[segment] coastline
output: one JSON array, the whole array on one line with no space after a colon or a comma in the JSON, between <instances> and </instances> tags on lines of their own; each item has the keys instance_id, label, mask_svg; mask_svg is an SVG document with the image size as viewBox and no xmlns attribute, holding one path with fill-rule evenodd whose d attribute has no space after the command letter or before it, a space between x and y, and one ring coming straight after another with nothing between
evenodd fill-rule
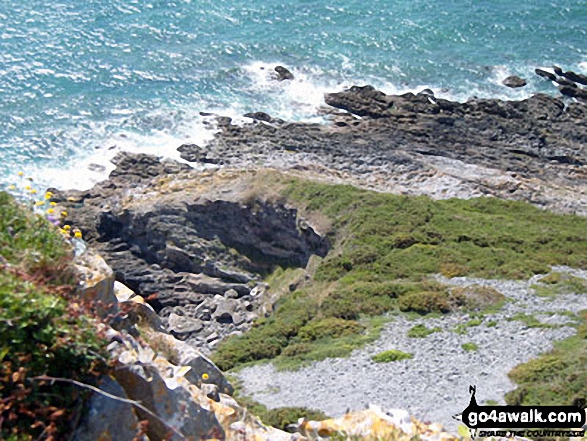
<instances>
[{"instance_id":1,"label":"coastline","mask_svg":"<svg viewBox=\"0 0 587 441\"><path fill-rule=\"evenodd\" d=\"M168 332L210 355L226 339L247 333L261 319L273 316L276 301L288 292L275 292L265 279L276 266L303 270L289 286L294 291L312 283L313 254L325 258L334 244L326 240L328 228L323 219L309 217L281 200L278 188L283 179L297 179L355 186L383 193L430 197L435 199L492 197L525 202L555 213L587 215L587 188L584 184L587 144L579 128L587 126L587 105L539 94L521 102L480 100L458 103L436 98L428 92L398 96L386 95L369 87L356 87L326 96L328 124L290 123L260 112L250 115L254 122L235 126L228 117L206 115L219 131L207 146L183 145L177 149L184 160L206 170L195 170L185 163L138 154L120 153L109 179L86 191L52 189L54 200L71 214L69 221L81 228L85 238L113 268L117 278L153 305ZM247 368L239 374L245 391L270 408L290 404L316 407L339 416L347 406L360 411L372 397L379 405L407 408L418 417L444 423L453 432L456 427L448 415L417 404L420 395L432 404L438 388L419 388L414 385L423 379L408 371L388 370L387 385L407 372L407 385L370 395L369 388L382 378L380 367L351 386L342 386L336 375L351 375L341 382L349 384L374 367L369 357L389 346L406 345L406 339L385 339L392 334L406 332L415 322L400 320L385 326L380 340L342 360L328 359L293 373L280 373L265 365ZM498 384L498 396L513 386L506 376L512 368L550 349L552 342L574 335L573 328L564 324L565 314L583 298L538 302L529 309L536 277L526 282L497 282L496 289L508 298L517 292L523 298L487 319L506 323L522 311L539 314L561 307L551 318L552 330L532 329L520 323L483 329L484 343L506 339L512 334L526 335L529 345L522 352L517 345L498 355L488 346L488 353L480 352L474 372L486 376L485 389ZM433 351L438 346L433 373L423 384L455 374L447 388L475 380L463 369L453 368L445 353L463 342L450 334L453 327L473 319L471 315L453 313L441 322L438 345L422 346ZM317 378L321 385L294 398L284 385L298 384L306 376ZM472 356L459 352L448 356L463 366ZM484 365L497 365L506 359L510 365L486 373ZM392 398L406 389L405 401ZM344 400L335 398L343 389L348 394ZM476 280L473 284L494 283Z\"/></svg>"}]
</instances>

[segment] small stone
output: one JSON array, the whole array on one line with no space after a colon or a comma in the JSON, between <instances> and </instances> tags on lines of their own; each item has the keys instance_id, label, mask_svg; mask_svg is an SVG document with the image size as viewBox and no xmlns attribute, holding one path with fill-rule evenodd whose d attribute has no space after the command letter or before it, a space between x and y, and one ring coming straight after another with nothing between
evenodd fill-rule
<instances>
[{"instance_id":1,"label":"small stone","mask_svg":"<svg viewBox=\"0 0 587 441\"><path fill-rule=\"evenodd\" d=\"M228 299L236 299L240 296L239 295L237 291L233 289L229 289L224 293L224 297Z\"/></svg>"}]
</instances>

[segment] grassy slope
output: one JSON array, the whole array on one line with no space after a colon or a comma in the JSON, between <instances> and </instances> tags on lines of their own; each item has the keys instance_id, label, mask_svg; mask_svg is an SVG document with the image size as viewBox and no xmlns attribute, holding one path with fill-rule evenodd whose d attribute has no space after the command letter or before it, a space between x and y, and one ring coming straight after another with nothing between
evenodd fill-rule
<instances>
[{"instance_id":1,"label":"grassy slope","mask_svg":"<svg viewBox=\"0 0 587 441\"><path fill-rule=\"evenodd\" d=\"M318 266L313 282L279 300L273 317L261 320L245 335L225 340L213 357L223 370L264 359L274 359L278 365L287 367L313 360L346 355L354 348L376 338L377 332L370 318L394 310L443 313L462 308L477 310L502 299L489 293L462 293L425 280L428 275L440 273L449 277L465 275L493 278L524 278L537 273L546 273L554 263L587 269L587 219L569 215L557 215L520 202L503 201L493 198L435 201L425 197L406 197L361 190L351 186L333 185L291 179L281 181L281 194L310 218L316 215L327 216L332 226L329 237L333 245L331 252ZM278 187L273 179L272 192Z\"/></svg>"},{"instance_id":2,"label":"grassy slope","mask_svg":"<svg viewBox=\"0 0 587 441\"><path fill-rule=\"evenodd\" d=\"M506 402L511 405L568 405L577 403L577 400L587 400L587 310L579 313L581 320L577 334L567 339L556 343L552 351L526 363L518 366L510 372L510 378L518 385L517 389L506 394Z\"/></svg>"},{"instance_id":3,"label":"grassy slope","mask_svg":"<svg viewBox=\"0 0 587 441\"><path fill-rule=\"evenodd\" d=\"M0 439L36 439L44 430L46 435L62 436L69 431L69 419L75 417L83 398L74 387L63 383L49 384L31 380L32 377L46 375L69 378L93 383L102 366L100 355L104 346L96 335L95 324L77 308L73 307L67 300L73 291L74 281L70 267L70 254L59 232L43 218L35 215L17 204L8 194L0 192L0 306L0 393L4 401L0 402L0 420L4 418L1 428Z\"/></svg>"}]
</instances>

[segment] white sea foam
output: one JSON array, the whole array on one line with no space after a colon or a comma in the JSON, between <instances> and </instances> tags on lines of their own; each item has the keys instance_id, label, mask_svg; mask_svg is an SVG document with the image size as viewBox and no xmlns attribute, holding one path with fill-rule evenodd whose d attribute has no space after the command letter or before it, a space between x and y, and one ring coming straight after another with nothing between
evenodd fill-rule
<instances>
[{"instance_id":1,"label":"white sea foam","mask_svg":"<svg viewBox=\"0 0 587 441\"><path fill-rule=\"evenodd\" d=\"M34 161L25 165L22 169L27 175L34 176L40 185L51 186L62 189L89 189L96 183L106 178L115 167L111 161L114 156L121 151L150 154L186 162L180 158L177 148L182 144L189 143L204 145L213 137L214 131L204 125L203 118L195 113L185 118L182 125L174 130L153 130L148 133L139 133L129 130L112 130L108 128L106 123L91 124L68 135L69 142L73 142L77 139L92 138L86 141L85 146L94 145L93 151L83 148L78 149L71 158L60 165L53 162L49 166ZM117 114L127 114L127 112L113 112Z\"/></svg>"}]
</instances>

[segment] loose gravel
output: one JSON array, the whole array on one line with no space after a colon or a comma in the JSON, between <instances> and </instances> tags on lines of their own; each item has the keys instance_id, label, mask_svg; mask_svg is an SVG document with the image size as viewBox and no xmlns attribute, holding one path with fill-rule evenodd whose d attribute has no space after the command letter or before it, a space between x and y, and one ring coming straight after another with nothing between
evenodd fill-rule
<instances>
[{"instance_id":1,"label":"loose gravel","mask_svg":"<svg viewBox=\"0 0 587 441\"><path fill-rule=\"evenodd\" d=\"M461 334L455 332L456 328L472 319L468 314L453 314L437 318L420 318L413 320L398 314L384 329L376 342L353 352L348 359L327 359L296 371L277 371L271 363L243 368L238 375L242 383L244 393L270 408L289 406L302 406L321 410L335 418L350 410L362 410L370 404L380 405L384 410L404 409L421 420L443 424L450 431L455 431L459 423L451 417L466 408L469 402L468 385L476 385L478 403L490 400L505 404L503 395L516 387L506 375L517 365L526 362L551 349L553 342L574 335L575 329L569 325L573 320L570 314L587 308L587 295L569 294L550 298L537 296L531 287L542 276L536 276L527 281L505 281L468 278L437 279L443 283L460 286L477 284L492 287L505 295L509 301L497 312L486 316L481 325L468 328ZM414 354L412 359L388 363L376 363L371 360L372 356L392 348ZM440 327L440 331L423 338L409 338L406 333L416 324L425 324L428 328ZM552 328L533 328L511 318L520 313L531 314ZM563 267L554 267L553 271L563 271L587 279L587 272ZM477 351L465 351L460 345L471 342L478 346ZM487 326L491 321L498 322L495 326Z\"/></svg>"}]
</instances>

